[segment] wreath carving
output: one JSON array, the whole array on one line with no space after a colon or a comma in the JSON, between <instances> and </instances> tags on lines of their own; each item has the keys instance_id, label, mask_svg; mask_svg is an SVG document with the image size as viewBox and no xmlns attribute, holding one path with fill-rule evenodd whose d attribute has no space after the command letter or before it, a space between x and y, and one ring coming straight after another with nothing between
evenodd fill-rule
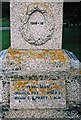
<instances>
[{"instance_id":1,"label":"wreath carving","mask_svg":"<svg viewBox=\"0 0 81 120\"><path fill-rule=\"evenodd\" d=\"M44 44L49 40L50 40L52 35L54 31L54 19L53 15L51 11L47 5L43 3L33 3L31 4L27 7L27 9L25 15L22 16L21 20L22 24L20 28L20 33L21 31L22 36L24 39L25 40L29 43L33 45L39 46L40 45Z\"/></svg>"}]
</instances>

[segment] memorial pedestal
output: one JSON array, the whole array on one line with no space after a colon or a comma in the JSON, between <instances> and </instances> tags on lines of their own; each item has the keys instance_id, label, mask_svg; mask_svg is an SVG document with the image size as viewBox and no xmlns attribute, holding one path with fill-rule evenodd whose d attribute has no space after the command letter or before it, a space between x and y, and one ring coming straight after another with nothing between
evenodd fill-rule
<instances>
[{"instance_id":1,"label":"memorial pedestal","mask_svg":"<svg viewBox=\"0 0 81 120\"><path fill-rule=\"evenodd\" d=\"M61 118L65 119L66 118L74 118L80 118L80 94L79 79L80 75L79 73L79 69L74 69L71 65L71 60L72 58L66 51L62 50L62 27L63 5L63 0L58 2L58 1L39 2L39 0L36 2L25 1L21 2L15 2L12 0L10 5L11 37L11 49L8 49L7 53L5 55L2 61L2 67L0 77L2 81L2 117L5 118L16 118L14 119L21 118Z\"/></svg>"},{"instance_id":2,"label":"memorial pedestal","mask_svg":"<svg viewBox=\"0 0 81 120\"><path fill-rule=\"evenodd\" d=\"M79 89L79 75L78 70L72 70L70 64L70 59L66 53L62 50L23 50L9 49L2 62L2 75L1 77L3 85L2 102L3 115L5 114L4 118L33 118L31 117L38 118L63 118L63 117L67 118L72 117L70 118L79 116L79 113L75 114L76 110L76 109L73 108L69 114L69 106L73 107L75 104L77 107L80 102Z\"/></svg>"}]
</instances>

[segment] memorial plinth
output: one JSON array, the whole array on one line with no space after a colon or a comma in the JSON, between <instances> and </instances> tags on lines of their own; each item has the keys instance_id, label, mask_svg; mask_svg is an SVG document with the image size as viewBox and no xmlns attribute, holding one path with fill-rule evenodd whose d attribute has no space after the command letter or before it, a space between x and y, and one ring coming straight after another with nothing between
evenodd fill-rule
<instances>
[{"instance_id":1,"label":"memorial plinth","mask_svg":"<svg viewBox=\"0 0 81 120\"><path fill-rule=\"evenodd\" d=\"M3 61L3 70L5 75L6 73L9 80L10 78L10 108L17 109L26 109L31 108L29 109L36 108L44 108L42 109L49 108L65 108L66 106L66 94L65 83L65 79L63 78L59 78L58 74L56 79L54 76L54 72L59 71L66 71L70 69L69 61L70 61L67 55L64 51L60 50L15 50L9 49ZM9 76L11 77L8 77Z\"/></svg>"},{"instance_id":2,"label":"memorial plinth","mask_svg":"<svg viewBox=\"0 0 81 120\"><path fill-rule=\"evenodd\" d=\"M80 91L79 82L79 69L76 69L72 68L71 63L71 59L72 59L71 55L64 50L62 48L62 19L63 1L61 2L26 2L11 2L10 8L11 26L11 46L7 51L3 59L2 60L2 68L0 73L0 77L3 85L2 90L2 103L3 117L6 118L61 118L75 118L79 117L79 108L78 110L76 109L80 102L80 96L79 89ZM75 115L76 111L78 111L77 114L76 113Z\"/></svg>"}]
</instances>

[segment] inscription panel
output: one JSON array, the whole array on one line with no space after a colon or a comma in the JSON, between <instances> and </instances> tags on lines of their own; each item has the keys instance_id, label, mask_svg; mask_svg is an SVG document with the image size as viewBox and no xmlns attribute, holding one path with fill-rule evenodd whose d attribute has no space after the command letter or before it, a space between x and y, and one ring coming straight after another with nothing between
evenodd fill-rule
<instances>
[{"instance_id":1,"label":"inscription panel","mask_svg":"<svg viewBox=\"0 0 81 120\"><path fill-rule=\"evenodd\" d=\"M41 108L45 109L46 108L62 108L66 107L66 98L65 85L65 81L63 80L19 80L17 81L11 81L10 90L10 108L13 109L24 109L39 108L39 109Z\"/></svg>"}]
</instances>

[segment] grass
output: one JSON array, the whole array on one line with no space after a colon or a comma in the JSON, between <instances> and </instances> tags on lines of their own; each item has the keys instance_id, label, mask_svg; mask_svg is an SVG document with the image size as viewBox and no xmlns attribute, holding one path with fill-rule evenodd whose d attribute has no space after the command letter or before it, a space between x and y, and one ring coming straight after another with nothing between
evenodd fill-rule
<instances>
[{"instance_id":1,"label":"grass","mask_svg":"<svg viewBox=\"0 0 81 120\"><path fill-rule=\"evenodd\" d=\"M8 30L6 31L2 31L2 37L0 34L0 42L2 46L0 46L1 48L0 49L3 49L1 50L6 49L10 46L10 31ZM1 35L1 30L0 33Z\"/></svg>"},{"instance_id":2,"label":"grass","mask_svg":"<svg viewBox=\"0 0 81 120\"><path fill-rule=\"evenodd\" d=\"M2 50L8 48L10 45L10 31L8 30L6 31L0 31L0 50ZM0 20L0 27L9 27L10 26L10 22L9 19L5 18L1 19Z\"/></svg>"},{"instance_id":3,"label":"grass","mask_svg":"<svg viewBox=\"0 0 81 120\"><path fill-rule=\"evenodd\" d=\"M1 19L0 20L0 27L6 27L10 26L10 22L9 19L5 18Z\"/></svg>"}]
</instances>

